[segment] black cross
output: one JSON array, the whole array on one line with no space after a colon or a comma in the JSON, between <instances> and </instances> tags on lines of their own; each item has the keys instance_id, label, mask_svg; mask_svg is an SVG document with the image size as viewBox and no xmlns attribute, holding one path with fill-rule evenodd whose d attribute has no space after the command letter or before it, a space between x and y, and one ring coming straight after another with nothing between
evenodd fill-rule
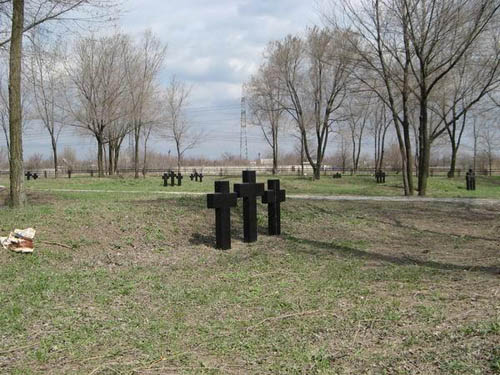
<instances>
[{"instance_id":1,"label":"black cross","mask_svg":"<svg viewBox=\"0 0 500 375\"><path fill-rule=\"evenodd\" d=\"M244 233L244 242L253 242L257 241L257 209L256 200L258 196L262 196L264 193L264 183L256 183L256 171L243 171L242 173L243 183L234 185L234 191L239 195L237 196L243 198Z\"/></svg>"},{"instance_id":2,"label":"black cross","mask_svg":"<svg viewBox=\"0 0 500 375\"><path fill-rule=\"evenodd\" d=\"M182 181L183 177L181 173L179 172L176 177L177 179L177 185L180 186L182 185Z\"/></svg>"},{"instance_id":3,"label":"black cross","mask_svg":"<svg viewBox=\"0 0 500 375\"><path fill-rule=\"evenodd\" d=\"M468 169L470 170L466 173L466 186L467 190L475 190L475 174L473 170L472 169Z\"/></svg>"},{"instance_id":4,"label":"black cross","mask_svg":"<svg viewBox=\"0 0 500 375\"><path fill-rule=\"evenodd\" d=\"M269 189L263 193L265 194L262 197L262 203L268 204L268 229L269 235L281 235L281 220L280 203L285 201L286 195L285 190L280 190L280 180L268 180L267 184Z\"/></svg>"},{"instance_id":5,"label":"black cross","mask_svg":"<svg viewBox=\"0 0 500 375\"><path fill-rule=\"evenodd\" d=\"M168 186L168 182L169 174L165 173L164 173L162 177L163 181L164 181L163 186Z\"/></svg>"},{"instance_id":6,"label":"black cross","mask_svg":"<svg viewBox=\"0 0 500 375\"><path fill-rule=\"evenodd\" d=\"M37 173L34 173L32 177L33 177L34 180L37 180L39 176L38 175Z\"/></svg>"},{"instance_id":7,"label":"black cross","mask_svg":"<svg viewBox=\"0 0 500 375\"><path fill-rule=\"evenodd\" d=\"M202 173L201 173L198 175L199 179L200 184L201 183L203 179L203 177L204 177Z\"/></svg>"},{"instance_id":8,"label":"black cross","mask_svg":"<svg viewBox=\"0 0 500 375\"><path fill-rule=\"evenodd\" d=\"M229 193L229 181L215 181L215 194L207 194L207 207L212 208L216 210L216 248L226 250L231 248L231 234L230 211L230 207L237 207L237 193Z\"/></svg>"},{"instance_id":9,"label":"black cross","mask_svg":"<svg viewBox=\"0 0 500 375\"><path fill-rule=\"evenodd\" d=\"M198 182L198 178L199 176L198 172L196 172L194 173L195 181Z\"/></svg>"},{"instance_id":10,"label":"black cross","mask_svg":"<svg viewBox=\"0 0 500 375\"><path fill-rule=\"evenodd\" d=\"M190 177L190 178L192 182L194 178L194 174L192 172L189 177Z\"/></svg>"},{"instance_id":11,"label":"black cross","mask_svg":"<svg viewBox=\"0 0 500 375\"><path fill-rule=\"evenodd\" d=\"M175 186L175 182L174 180L176 175L175 174L173 171L170 171L170 176L169 174L170 180L170 184L171 186Z\"/></svg>"},{"instance_id":12,"label":"black cross","mask_svg":"<svg viewBox=\"0 0 500 375\"><path fill-rule=\"evenodd\" d=\"M31 175L33 174L29 171L25 173L25 177L26 176L28 181L30 180L33 175Z\"/></svg>"}]
</instances>

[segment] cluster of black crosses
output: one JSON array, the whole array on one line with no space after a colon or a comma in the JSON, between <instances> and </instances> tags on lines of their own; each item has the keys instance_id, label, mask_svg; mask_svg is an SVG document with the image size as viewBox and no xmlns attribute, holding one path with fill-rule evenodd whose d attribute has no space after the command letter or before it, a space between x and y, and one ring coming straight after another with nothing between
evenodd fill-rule
<instances>
[{"instance_id":1,"label":"cluster of black crosses","mask_svg":"<svg viewBox=\"0 0 500 375\"><path fill-rule=\"evenodd\" d=\"M32 178L35 180L39 177L37 173L33 173L29 171L25 173L25 177L26 177L28 181Z\"/></svg>"},{"instance_id":2,"label":"cluster of black crosses","mask_svg":"<svg viewBox=\"0 0 500 375\"><path fill-rule=\"evenodd\" d=\"M385 172L381 170L377 170L375 173L376 182L379 183L385 183L386 175L386 173Z\"/></svg>"},{"instance_id":3,"label":"cluster of black crosses","mask_svg":"<svg viewBox=\"0 0 500 375\"><path fill-rule=\"evenodd\" d=\"M163 186L169 186L169 179L170 181L170 186L176 186L176 184L175 180L177 180L177 186L181 186L182 184L182 179L185 177L180 173L182 172L177 173L177 174L172 171L169 172L165 173L164 173L162 177L163 182ZM203 175L202 173L194 172L194 175L192 172L190 176L189 176L191 181L195 180L196 182L200 182L200 184L203 180Z\"/></svg>"},{"instance_id":4,"label":"cluster of black crosses","mask_svg":"<svg viewBox=\"0 0 500 375\"><path fill-rule=\"evenodd\" d=\"M215 181L215 194L207 194L207 207L215 209L216 219L216 248L225 250L231 248L231 239L230 208L237 206L237 198L243 198L243 206L244 242L248 243L257 241L257 197L262 197L262 203L268 204L268 229L269 235L277 235L281 234L281 226L280 203L285 201L285 190L280 190L280 180L267 180L268 190L264 191L264 183L256 183L256 171L242 171L242 177L243 183L234 184L234 192L230 193L229 181Z\"/></svg>"},{"instance_id":5,"label":"cluster of black crosses","mask_svg":"<svg viewBox=\"0 0 500 375\"><path fill-rule=\"evenodd\" d=\"M468 169L470 170L466 173L466 189L469 190L476 190L476 185L475 174L473 170L472 169Z\"/></svg>"}]
</instances>

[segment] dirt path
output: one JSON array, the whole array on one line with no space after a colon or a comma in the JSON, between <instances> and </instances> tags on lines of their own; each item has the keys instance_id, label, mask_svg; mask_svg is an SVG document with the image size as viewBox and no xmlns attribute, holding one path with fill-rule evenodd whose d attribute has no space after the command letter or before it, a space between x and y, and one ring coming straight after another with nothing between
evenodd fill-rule
<instances>
[{"instance_id":1,"label":"dirt path","mask_svg":"<svg viewBox=\"0 0 500 375\"><path fill-rule=\"evenodd\" d=\"M292 199L306 200L339 201L376 201L399 202L434 202L451 203L477 205L500 205L500 199L470 198L441 198L421 197L415 196L411 197L397 196L365 196L343 195L318 195L296 194L291 194L286 197ZM56 192L94 193L119 193L142 194L156 194L178 196L202 196L211 192L183 192L161 191L153 191L123 190L119 191L115 190L83 189L29 189L33 191Z\"/></svg>"}]
</instances>

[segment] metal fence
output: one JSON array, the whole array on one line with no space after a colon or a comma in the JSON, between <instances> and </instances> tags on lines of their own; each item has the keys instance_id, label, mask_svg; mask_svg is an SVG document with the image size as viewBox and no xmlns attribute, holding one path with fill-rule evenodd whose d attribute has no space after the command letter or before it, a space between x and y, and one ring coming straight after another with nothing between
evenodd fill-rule
<instances>
[{"instance_id":1,"label":"metal fence","mask_svg":"<svg viewBox=\"0 0 500 375\"><path fill-rule=\"evenodd\" d=\"M207 176L240 176L243 170L255 170L259 174L272 175L272 167L268 166L190 166L180 168L181 174L188 175L195 172L202 173ZM361 168L356 171L350 169L337 167L329 165L322 166L321 174L328 176L338 173L345 175L375 175L375 168ZM286 166L280 166L277 171L279 175L288 176L298 176L302 175L302 169L300 165L288 165ZM90 168L88 169L77 169L71 170L71 177L98 177L98 170ZM53 178L55 175L54 169L34 169L29 171L38 174L39 178ZM447 176L448 171L448 167L430 167L430 177ZM146 170L146 175L153 176L159 176L170 170L178 171L176 168L155 169L151 168ZM476 175L485 175L500 176L500 169L493 170L476 170ZM130 168L123 168L118 170L117 176L133 176L135 171ZM313 170L310 165L304 165L303 170L305 176L313 176ZM399 175L401 171L395 168L387 168L383 170L389 175ZM69 177L69 170L63 169L59 171L59 176L64 177ZM465 176L466 170L457 169L455 175L457 177ZM0 171L0 175L9 175L9 170ZM142 169L139 174L142 176Z\"/></svg>"}]
</instances>

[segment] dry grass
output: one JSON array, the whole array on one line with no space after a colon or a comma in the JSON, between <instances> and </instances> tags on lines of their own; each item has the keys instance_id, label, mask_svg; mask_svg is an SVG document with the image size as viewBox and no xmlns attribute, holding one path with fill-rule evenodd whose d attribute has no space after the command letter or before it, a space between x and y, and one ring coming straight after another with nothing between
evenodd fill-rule
<instances>
[{"instance_id":1,"label":"dry grass","mask_svg":"<svg viewBox=\"0 0 500 375\"><path fill-rule=\"evenodd\" d=\"M213 212L206 209L204 199L94 194L80 195L67 193L54 195L40 194L30 196L34 205L22 211L1 210L0 233L6 233L14 227L36 226L38 240L64 243L73 249L38 244L33 256L0 252L0 372L16 374L90 374L278 374L494 374L500 372L500 239L500 207L421 203L288 201L283 207L283 236L273 238L265 235L265 209L259 208L260 241L252 245L242 243L241 208L233 212L233 250L226 252L213 250Z\"/></svg>"}]
</instances>

